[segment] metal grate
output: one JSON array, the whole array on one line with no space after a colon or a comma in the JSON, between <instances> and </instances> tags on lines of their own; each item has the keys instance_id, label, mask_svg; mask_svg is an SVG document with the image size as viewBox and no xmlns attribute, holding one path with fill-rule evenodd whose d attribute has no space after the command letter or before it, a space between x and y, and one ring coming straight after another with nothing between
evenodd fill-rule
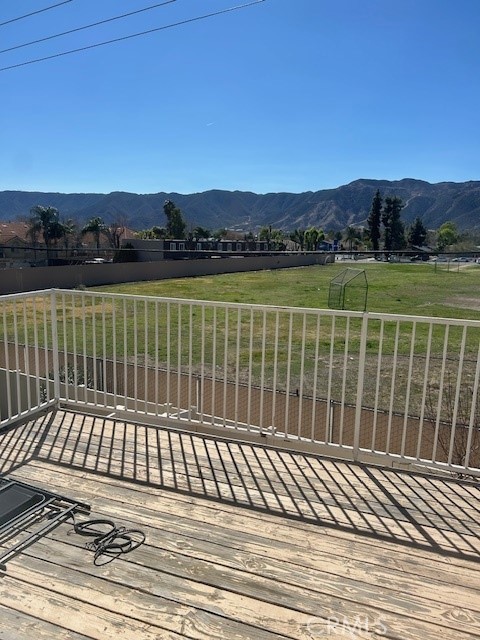
<instances>
[{"instance_id":1,"label":"metal grate","mask_svg":"<svg viewBox=\"0 0 480 640\"><path fill-rule=\"evenodd\" d=\"M0 570L6 571L6 562L39 539L75 513L79 512L89 514L90 506L66 497L20 482L5 478L0 478L0 545L4 548L0 556ZM8 545L10 540L15 540L14 544Z\"/></svg>"}]
</instances>

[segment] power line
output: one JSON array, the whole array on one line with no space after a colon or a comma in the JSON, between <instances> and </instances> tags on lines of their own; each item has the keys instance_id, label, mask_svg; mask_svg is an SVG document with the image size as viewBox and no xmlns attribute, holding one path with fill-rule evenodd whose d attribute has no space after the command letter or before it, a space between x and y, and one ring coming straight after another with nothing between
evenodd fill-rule
<instances>
[{"instance_id":1,"label":"power line","mask_svg":"<svg viewBox=\"0 0 480 640\"><path fill-rule=\"evenodd\" d=\"M0 54L43 42L97 26L124 18L160 7L178 1L176 0L166 0L166 1L127 13L116 16L93 23L79 27L56 34L18 45L2 50L0 50Z\"/></svg>"},{"instance_id":2,"label":"power line","mask_svg":"<svg viewBox=\"0 0 480 640\"><path fill-rule=\"evenodd\" d=\"M0 23L0 27L29 17L52 9L68 3L73 0L63 0L63 1L36 11L8 20L2 23Z\"/></svg>"},{"instance_id":3,"label":"power line","mask_svg":"<svg viewBox=\"0 0 480 640\"><path fill-rule=\"evenodd\" d=\"M265 0L255 0L251 2L195 17L148 30L102 42L63 52L44 57L31 60L1 68L0 71L1 72L28 65L68 55L115 43L157 32L191 23L242 9L261 3L265 2Z\"/></svg>"}]
</instances>

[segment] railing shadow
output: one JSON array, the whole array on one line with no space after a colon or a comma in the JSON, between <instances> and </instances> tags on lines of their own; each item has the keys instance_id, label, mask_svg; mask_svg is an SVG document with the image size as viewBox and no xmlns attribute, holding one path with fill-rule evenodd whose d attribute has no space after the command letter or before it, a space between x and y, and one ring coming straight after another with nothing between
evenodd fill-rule
<instances>
[{"instance_id":1,"label":"railing shadow","mask_svg":"<svg viewBox=\"0 0 480 640\"><path fill-rule=\"evenodd\" d=\"M13 424L0 430L0 476L6 475L25 465L35 456L42 441L46 437L50 425L54 416L54 412L48 411L28 420L17 424Z\"/></svg>"},{"instance_id":2,"label":"railing shadow","mask_svg":"<svg viewBox=\"0 0 480 640\"><path fill-rule=\"evenodd\" d=\"M4 475L34 459L91 473L143 484L318 525L452 556L480 560L480 486L476 483L431 475L381 468L196 434L117 421L111 419L59 411L27 423L3 434L0 440L0 474Z\"/></svg>"}]
</instances>

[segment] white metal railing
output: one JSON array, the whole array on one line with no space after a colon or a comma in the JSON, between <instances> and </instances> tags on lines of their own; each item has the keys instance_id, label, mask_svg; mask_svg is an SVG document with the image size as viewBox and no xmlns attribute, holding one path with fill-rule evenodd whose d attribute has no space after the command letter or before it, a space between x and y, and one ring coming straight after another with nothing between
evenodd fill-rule
<instances>
[{"instance_id":1,"label":"white metal railing","mask_svg":"<svg viewBox=\"0 0 480 640\"><path fill-rule=\"evenodd\" d=\"M223 303L57 290L1 297L2 364L1 426L54 404L64 403L113 413L129 412L137 416L153 417L168 424L267 434L285 447L311 443L317 450L352 459L415 463L456 472L480 475L480 322L410 316Z\"/></svg>"},{"instance_id":2,"label":"white metal railing","mask_svg":"<svg viewBox=\"0 0 480 640\"><path fill-rule=\"evenodd\" d=\"M57 372L54 330L56 326L54 319L56 304L55 294L48 291L41 291L36 293L5 295L0 297L0 427L6 426L54 404L58 396L54 384L46 382L44 371Z\"/></svg>"}]
</instances>

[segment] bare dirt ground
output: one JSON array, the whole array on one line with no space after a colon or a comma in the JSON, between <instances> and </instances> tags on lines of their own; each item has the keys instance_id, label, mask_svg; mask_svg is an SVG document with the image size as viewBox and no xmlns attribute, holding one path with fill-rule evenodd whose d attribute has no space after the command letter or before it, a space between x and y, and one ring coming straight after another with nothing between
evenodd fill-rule
<instances>
[{"instance_id":1,"label":"bare dirt ground","mask_svg":"<svg viewBox=\"0 0 480 640\"><path fill-rule=\"evenodd\" d=\"M450 300L443 303L448 306L473 310L480 311L480 298L474 298L463 296L455 296Z\"/></svg>"}]
</instances>

